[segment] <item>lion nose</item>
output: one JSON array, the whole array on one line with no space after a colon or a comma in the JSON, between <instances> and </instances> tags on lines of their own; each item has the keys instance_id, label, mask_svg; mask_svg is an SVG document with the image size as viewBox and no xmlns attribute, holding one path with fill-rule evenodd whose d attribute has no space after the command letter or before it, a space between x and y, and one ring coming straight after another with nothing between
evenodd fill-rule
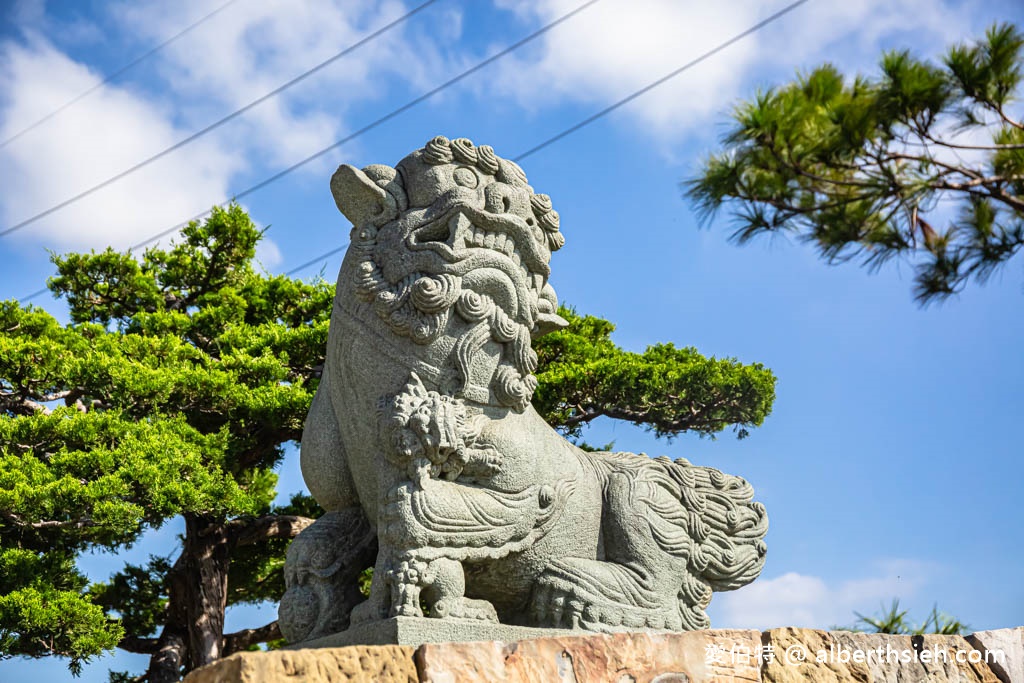
<instances>
[{"instance_id":1,"label":"lion nose","mask_svg":"<svg viewBox=\"0 0 1024 683\"><path fill-rule=\"evenodd\" d=\"M515 204L515 193L514 189L502 183L494 183L486 188L485 195L485 209L491 213L508 213L512 211Z\"/></svg>"}]
</instances>

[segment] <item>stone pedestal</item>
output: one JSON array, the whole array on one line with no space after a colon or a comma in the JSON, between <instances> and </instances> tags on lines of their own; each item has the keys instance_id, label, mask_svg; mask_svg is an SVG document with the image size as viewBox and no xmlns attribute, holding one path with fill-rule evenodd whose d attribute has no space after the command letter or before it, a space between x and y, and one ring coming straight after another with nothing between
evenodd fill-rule
<instances>
[{"instance_id":1,"label":"stone pedestal","mask_svg":"<svg viewBox=\"0 0 1024 683\"><path fill-rule=\"evenodd\" d=\"M511 642L541 638L579 636L581 632L563 629L535 628L509 625L469 619L429 619L410 617L394 617L363 624L345 631L302 643L288 649L340 647L355 645L385 645L392 644L417 647L426 643L438 643L484 641L498 641Z\"/></svg>"},{"instance_id":2,"label":"stone pedestal","mask_svg":"<svg viewBox=\"0 0 1024 683\"><path fill-rule=\"evenodd\" d=\"M969 636L903 636L782 628L764 632L749 630L708 630L683 633L627 632L605 635L551 635L516 641L436 642L419 645L360 645L239 653L190 674L185 683L471 683L492 681L506 683L557 682L590 683L974 683L1022 683L1024 628L985 632ZM404 620L385 620L361 635L403 638L410 641L422 639L428 632ZM470 637L484 637L482 630Z\"/></svg>"}]
</instances>

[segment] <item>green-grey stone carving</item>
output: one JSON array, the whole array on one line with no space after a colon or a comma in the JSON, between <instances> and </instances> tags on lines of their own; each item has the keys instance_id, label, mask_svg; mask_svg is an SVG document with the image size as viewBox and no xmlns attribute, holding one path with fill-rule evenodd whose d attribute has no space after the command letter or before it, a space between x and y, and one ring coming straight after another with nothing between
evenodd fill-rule
<instances>
[{"instance_id":1,"label":"green-grey stone carving","mask_svg":"<svg viewBox=\"0 0 1024 683\"><path fill-rule=\"evenodd\" d=\"M352 222L351 243L339 274L323 378L306 423L301 456L305 482L329 515L296 538L286 563L287 591L280 610L282 633L297 643L396 617L439 620L444 624L485 623L607 632L635 628L685 630L709 627L705 610L714 591L732 590L755 580L764 564L767 517L747 481L711 468L628 453L584 452L556 434L531 407L537 361L530 339L564 326L549 279L551 254L565 243L549 196L533 193L522 168L467 140L436 137L395 166L339 167L330 183L338 208ZM367 544L354 530L361 519L379 544L369 599L354 607L339 580L340 558ZM454 633L471 640L470 628Z\"/></svg>"}]
</instances>

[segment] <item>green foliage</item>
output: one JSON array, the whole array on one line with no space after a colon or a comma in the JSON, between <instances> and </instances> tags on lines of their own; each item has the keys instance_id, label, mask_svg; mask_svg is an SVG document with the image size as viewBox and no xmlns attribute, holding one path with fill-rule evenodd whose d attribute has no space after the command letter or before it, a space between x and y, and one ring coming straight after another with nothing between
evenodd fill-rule
<instances>
[{"instance_id":1,"label":"green foliage","mask_svg":"<svg viewBox=\"0 0 1024 683\"><path fill-rule=\"evenodd\" d=\"M545 419L572 437L579 437L585 423L602 416L624 420L653 430L657 435L670 437L685 431L711 436L733 424L741 438L747 435L747 428L760 425L770 412L774 397L775 378L770 371L759 364L744 365L733 359L706 358L692 348L677 348L670 344L653 345L641 354L624 351L610 340L615 325L600 318L580 315L563 306L558 313L570 323L568 327L538 339L534 345L540 359L539 384L533 404Z\"/></svg>"},{"instance_id":2,"label":"green foliage","mask_svg":"<svg viewBox=\"0 0 1024 683\"><path fill-rule=\"evenodd\" d=\"M24 511L6 515L26 530L36 524L50 524L66 531L60 535L61 543L93 543L113 548L133 542L144 524L156 527L168 518L192 510L225 514L246 512L253 507L252 497L233 479L220 469L227 443L224 431L203 436L177 416L138 422L126 419L120 411L81 413L73 408L61 407L47 415L39 414L17 418L0 417L0 440L8 445L0 456L0 509Z\"/></svg>"},{"instance_id":3,"label":"green foliage","mask_svg":"<svg viewBox=\"0 0 1024 683\"><path fill-rule=\"evenodd\" d=\"M10 547L5 544L0 549L0 659L16 655L39 656L45 654L57 654L68 657L72 672L77 673L82 664L101 651L112 648L124 633L117 624L110 624L101 607L92 603L84 592L86 580L75 568L73 556L66 552Z\"/></svg>"},{"instance_id":4,"label":"green foliage","mask_svg":"<svg viewBox=\"0 0 1024 683\"><path fill-rule=\"evenodd\" d=\"M760 234L791 233L815 245L824 259L835 263L857 258L874 270L900 255L913 262L916 274L915 295L922 304L958 293L971 278L982 283L1024 245L1024 124L1007 109L1019 87L1024 66L1024 34L1010 24L993 26L978 43L951 46L940 65L918 59L905 50L883 55L878 76L847 79L833 66L825 64L786 85L756 95L736 108L731 131L724 137L725 149L707 159L699 175L684 185L706 221L725 205L731 209L737 225L733 238L741 244ZM961 211L946 227L938 226L940 201L957 201Z\"/></svg>"},{"instance_id":5,"label":"green foliage","mask_svg":"<svg viewBox=\"0 0 1024 683\"><path fill-rule=\"evenodd\" d=\"M287 506L274 506L277 465L287 444L297 442L322 369L334 287L321 281L311 283L257 273L251 265L260 233L240 207L231 206L185 228L178 242L137 255L113 251L52 257L58 272L49 287L67 302L72 323L64 326L43 310L0 302L0 656L67 656L73 672L92 657L118 646L136 652L157 652L160 633L187 634L198 622L214 623L223 613L189 617L202 581L217 587L227 575L226 605L279 600L284 591L283 562L289 538L323 512L310 496L295 495ZM611 323L563 309L569 328L540 339L536 345L543 366L535 404L547 420L578 439L586 422L602 415L639 424L669 437L688 430L710 436L731 425L743 436L769 414L774 396L774 377L762 366L705 358L692 349L657 344L642 354L624 352L611 341ZM90 585L76 567L76 558L85 551L115 551L131 546L142 534L182 515L187 523L179 557L151 557L144 565L127 565L107 581ZM237 649L279 646L272 623L258 629L224 636ZM226 548L228 561L211 565L220 548ZM192 656L184 650L177 661L187 671ZM135 680L131 674L112 672L110 680ZM359 578L364 594L369 585L369 569Z\"/></svg>"},{"instance_id":6,"label":"green foliage","mask_svg":"<svg viewBox=\"0 0 1024 683\"><path fill-rule=\"evenodd\" d=\"M927 618L919 624L915 625L909 619L907 610L900 610L898 599L894 599L889 608L882 607L880 613L874 617L868 617L859 613L854 613L858 617L856 625L848 630L868 630L875 633L913 635L933 634L950 635L963 634L969 630L969 626L950 616L938 611L937 606L933 607Z\"/></svg>"},{"instance_id":7,"label":"green foliage","mask_svg":"<svg viewBox=\"0 0 1024 683\"><path fill-rule=\"evenodd\" d=\"M14 655L39 656L52 654L68 657L70 671L76 675L80 672L82 664L88 662L91 657L116 646L124 632L119 625L110 623L102 608L89 600L87 596L74 591L59 591L29 587L15 590L0 596L0 656L7 657Z\"/></svg>"},{"instance_id":8,"label":"green foliage","mask_svg":"<svg viewBox=\"0 0 1024 683\"><path fill-rule=\"evenodd\" d=\"M323 282L311 284L257 274L250 265L260 233L239 206L232 206L184 229L181 241L166 249L150 249L140 258L114 251L53 257L59 273L49 285L68 302L73 325L63 326L43 310L0 302L0 565L0 656L56 654L69 657L74 669L86 658L117 646L124 635L143 637L157 633L166 619L170 562L157 557L143 567L128 566L106 583L89 587L75 568L75 556L86 549L115 550L132 544L144 532L182 514L203 520L212 529L270 512L283 445L298 440L322 362L333 287ZM279 569L286 539L276 539L261 561ZM257 593L241 579L233 587L235 601L270 596L271 592ZM250 583L265 578L255 571Z\"/></svg>"}]
</instances>

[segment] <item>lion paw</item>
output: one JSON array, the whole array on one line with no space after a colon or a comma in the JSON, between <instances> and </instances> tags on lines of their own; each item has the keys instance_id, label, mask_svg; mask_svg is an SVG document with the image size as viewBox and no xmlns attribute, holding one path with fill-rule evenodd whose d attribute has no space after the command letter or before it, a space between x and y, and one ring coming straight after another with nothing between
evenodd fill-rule
<instances>
[{"instance_id":1,"label":"lion paw","mask_svg":"<svg viewBox=\"0 0 1024 683\"><path fill-rule=\"evenodd\" d=\"M656 595L642 596L641 585L632 586L633 590L628 590L631 573L622 571L621 566L610 563L568 558L562 562L555 562L537 581L531 604L533 621L539 627L581 629L605 632L641 628L679 630L682 625L674 599L659 603ZM564 575L559 569L571 568L576 570L571 577ZM609 572L614 572L619 581L610 580Z\"/></svg>"},{"instance_id":2,"label":"lion paw","mask_svg":"<svg viewBox=\"0 0 1024 683\"><path fill-rule=\"evenodd\" d=\"M498 623L498 618L494 607L489 601L462 597L448 598L440 600L430 607L430 616L437 618L456 618L471 619Z\"/></svg>"}]
</instances>

